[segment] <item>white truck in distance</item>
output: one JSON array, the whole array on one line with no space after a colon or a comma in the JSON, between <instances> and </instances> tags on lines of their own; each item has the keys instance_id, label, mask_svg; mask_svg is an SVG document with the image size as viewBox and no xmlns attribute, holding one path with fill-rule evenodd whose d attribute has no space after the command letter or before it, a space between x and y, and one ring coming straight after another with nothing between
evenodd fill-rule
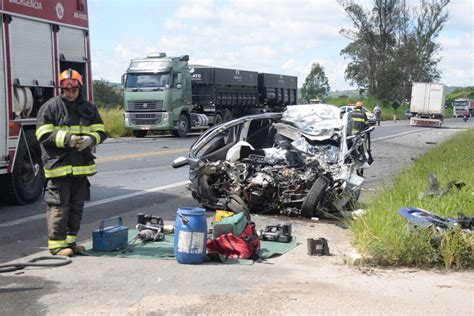
<instances>
[{"instance_id":1,"label":"white truck in distance","mask_svg":"<svg viewBox=\"0 0 474 316\"><path fill-rule=\"evenodd\" d=\"M414 82L412 88L412 92L410 106L410 111L412 114L410 121L410 125L415 126L426 126L441 127L443 122L445 99L445 90L443 84L425 83L420 83Z\"/></svg>"},{"instance_id":2,"label":"white truck in distance","mask_svg":"<svg viewBox=\"0 0 474 316\"><path fill-rule=\"evenodd\" d=\"M457 118L458 117L463 117L465 108L468 107L469 110L471 114L471 117L474 112L474 100L470 100L465 98L457 98L459 99L455 99L452 103L453 111L453 117Z\"/></svg>"}]
</instances>

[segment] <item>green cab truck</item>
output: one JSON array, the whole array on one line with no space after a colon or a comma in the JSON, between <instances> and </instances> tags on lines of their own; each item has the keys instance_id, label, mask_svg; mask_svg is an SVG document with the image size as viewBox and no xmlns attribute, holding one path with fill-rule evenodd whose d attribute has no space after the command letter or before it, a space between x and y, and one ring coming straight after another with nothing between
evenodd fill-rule
<instances>
[{"instance_id":1,"label":"green cab truck","mask_svg":"<svg viewBox=\"0 0 474 316\"><path fill-rule=\"evenodd\" d=\"M189 56L185 55L177 57L168 56L164 53L149 54L146 58L132 59L126 72L122 77L122 86L124 90L124 113L125 127L132 130L134 137L145 137L149 131L170 131L177 136L184 137L193 130L202 130L237 117L253 114L268 112L280 112L288 105L297 104L297 77L292 76L262 73L252 71L220 68L198 65L188 65Z\"/></svg>"}]
</instances>

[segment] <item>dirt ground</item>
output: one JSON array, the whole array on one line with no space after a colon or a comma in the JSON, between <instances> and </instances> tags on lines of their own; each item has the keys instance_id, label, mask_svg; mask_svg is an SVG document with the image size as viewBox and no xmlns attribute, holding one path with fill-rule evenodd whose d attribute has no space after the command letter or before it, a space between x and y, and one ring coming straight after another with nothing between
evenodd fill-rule
<instances>
[{"instance_id":1,"label":"dirt ground","mask_svg":"<svg viewBox=\"0 0 474 316\"><path fill-rule=\"evenodd\" d=\"M352 250L348 230L329 223L315 222L308 220L292 220L294 235L300 243L295 249L284 255L251 265L226 265L215 263L196 265L181 265L172 260L123 259L80 257L76 258L73 264L53 270L30 270L22 277L25 282L31 282L29 278L34 277L44 292L37 297L36 311L51 315L100 314L105 315L143 314L150 315L173 314L235 314L244 315L267 314L283 315L306 314L441 314L472 315L474 272L454 272L438 270L421 270L413 268L389 269L354 266L346 261ZM327 237L331 255L322 257L307 255L306 238ZM253 216L258 226L280 223L287 219L271 216ZM21 278L16 283L21 288Z\"/></svg>"}]
</instances>

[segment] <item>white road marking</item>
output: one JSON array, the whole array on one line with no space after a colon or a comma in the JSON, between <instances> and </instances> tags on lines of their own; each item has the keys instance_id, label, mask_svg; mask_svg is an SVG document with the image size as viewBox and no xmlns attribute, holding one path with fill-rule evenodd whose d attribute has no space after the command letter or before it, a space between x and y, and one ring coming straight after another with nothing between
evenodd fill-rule
<instances>
[{"instance_id":1,"label":"white road marking","mask_svg":"<svg viewBox=\"0 0 474 316\"><path fill-rule=\"evenodd\" d=\"M157 187L135 192L104 199L92 202L85 203L84 209L104 204L121 200L142 195L149 193L161 191L185 185L191 182L188 181L179 182ZM3 223L0 223L0 227L8 227L21 224L26 223L47 217L45 212L41 214L35 215L12 221Z\"/></svg>"},{"instance_id":2,"label":"white road marking","mask_svg":"<svg viewBox=\"0 0 474 316\"><path fill-rule=\"evenodd\" d=\"M414 130L401 133L397 134L394 134L382 137L372 139L371 141L373 142L378 141L395 138L405 135L413 133L421 132L430 130L428 129L421 129L419 130Z\"/></svg>"}]
</instances>

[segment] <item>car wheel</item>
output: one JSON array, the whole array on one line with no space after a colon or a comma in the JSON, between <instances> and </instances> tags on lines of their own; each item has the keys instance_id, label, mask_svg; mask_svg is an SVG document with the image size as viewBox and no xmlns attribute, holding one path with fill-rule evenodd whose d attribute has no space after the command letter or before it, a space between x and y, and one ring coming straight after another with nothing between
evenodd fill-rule
<instances>
[{"instance_id":1,"label":"car wheel","mask_svg":"<svg viewBox=\"0 0 474 316\"><path fill-rule=\"evenodd\" d=\"M216 203L217 199L216 194L212 191L211 187L214 182L209 175L201 175L198 179L198 186L195 193L195 195L193 191L193 197L198 199L201 203L203 199L210 201L212 203Z\"/></svg>"},{"instance_id":2,"label":"car wheel","mask_svg":"<svg viewBox=\"0 0 474 316\"><path fill-rule=\"evenodd\" d=\"M316 209L319 201L321 201L324 195L325 191L329 184L329 180L326 177L322 176L317 178L312 186L303 202L301 209L302 213L305 217L312 217L316 213Z\"/></svg>"}]
</instances>

